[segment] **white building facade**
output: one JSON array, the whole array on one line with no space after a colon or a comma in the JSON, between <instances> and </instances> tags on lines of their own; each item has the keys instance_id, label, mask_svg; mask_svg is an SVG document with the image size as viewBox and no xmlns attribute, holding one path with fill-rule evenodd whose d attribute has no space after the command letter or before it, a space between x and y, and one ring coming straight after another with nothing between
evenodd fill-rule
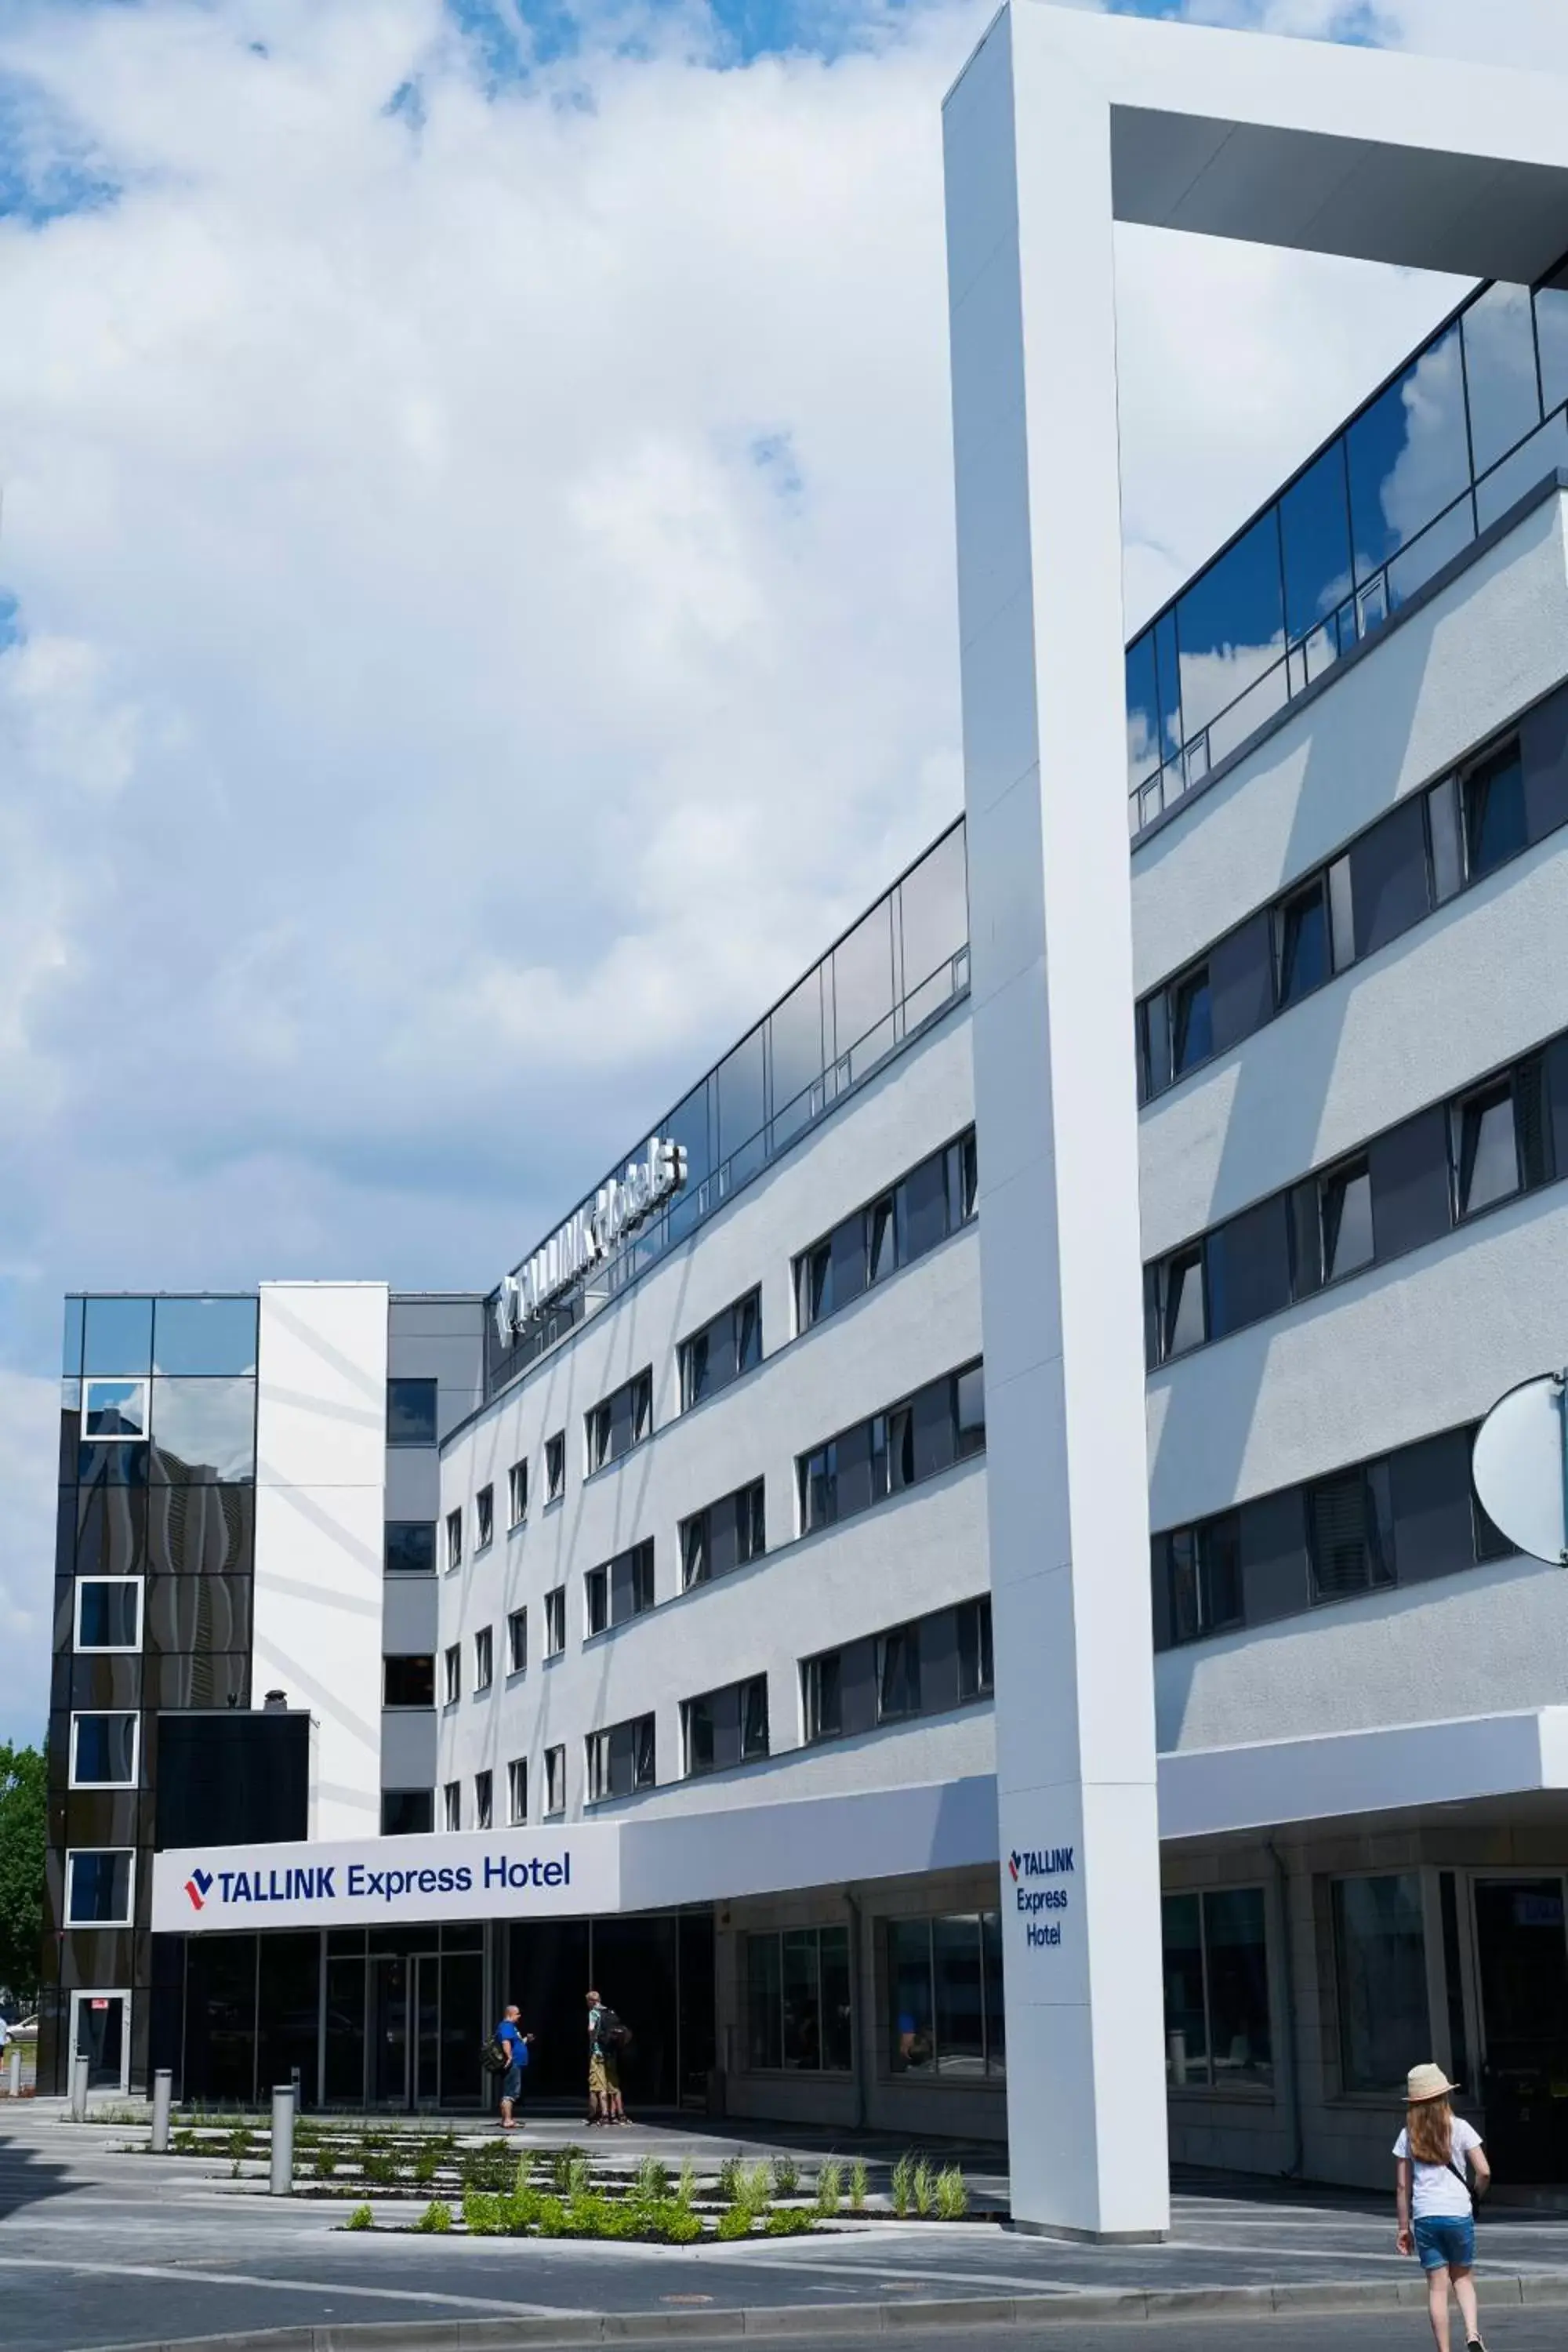
<instances>
[{"instance_id":1,"label":"white building facade","mask_svg":"<svg viewBox=\"0 0 1568 2352\"><path fill-rule=\"evenodd\" d=\"M969 811L500 1286L430 1300L363 1286L266 1285L244 1344L193 1371L159 1339L195 1302L77 1301L68 1328L54 1713L51 2070L82 2042L114 2080L173 2063L188 2095L250 2097L287 2064L324 2104L477 2103L479 2039L506 1998L537 2028L535 2093L579 2095L582 1992L593 1981L634 2023L633 2101L932 2137L1004 2137L1010 2063L1033 2108L1106 2119L1083 2200L1013 2131L1019 2210L1041 2223L1135 2235L1162 2227L1163 2121L1175 2160L1373 2185L1385 2179L1391 2100L1407 2065L1433 2054L1466 2081L1504 2179L1568 2178L1568 1581L1510 1549L1473 1496L1468 1444L1492 1401L1568 1352L1568 277L1483 289L1134 641L1112 702L1117 888L1074 1001L1072 856L1105 868L1107 812L1057 808L994 691L1037 628L983 524L986 467L1006 487L1005 385L963 383L964 302L1006 302L959 220L952 247ZM187 1776L225 1778L235 1718L272 1715L229 1814L182 1801ZM222 1564L169 1554L174 1493L236 1531ZM368 1929L335 1874L352 1865L409 1877ZM1124 2135L1154 2151L1122 2195L1110 2178ZM110 2058L96 2001L122 2003ZM164 1388L223 1378L222 1401Z\"/></svg>"}]
</instances>

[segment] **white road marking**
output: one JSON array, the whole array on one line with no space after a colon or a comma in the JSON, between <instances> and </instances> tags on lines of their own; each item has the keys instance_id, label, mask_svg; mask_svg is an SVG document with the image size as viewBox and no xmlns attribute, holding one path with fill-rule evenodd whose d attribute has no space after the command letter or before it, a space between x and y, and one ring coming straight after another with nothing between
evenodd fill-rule
<instances>
[{"instance_id":1,"label":"white road marking","mask_svg":"<svg viewBox=\"0 0 1568 2352\"><path fill-rule=\"evenodd\" d=\"M182 2268L170 2265L98 2264L67 2258L58 2260L0 2255L0 2268L42 2270L79 2275L223 2284L372 2299L404 2301L463 2307L510 2315L566 2316L561 2306L397 2287L370 2287L339 2283Z\"/></svg>"}]
</instances>

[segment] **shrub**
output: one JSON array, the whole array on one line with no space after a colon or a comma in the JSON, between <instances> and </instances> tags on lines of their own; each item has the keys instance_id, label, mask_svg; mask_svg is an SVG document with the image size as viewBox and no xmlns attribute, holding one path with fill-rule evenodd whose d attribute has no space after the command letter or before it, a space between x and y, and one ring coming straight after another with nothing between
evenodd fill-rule
<instances>
[{"instance_id":1,"label":"shrub","mask_svg":"<svg viewBox=\"0 0 1568 2352\"><path fill-rule=\"evenodd\" d=\"M698 2187L698 2176L695 2165L691 2158L688 2157L683 2160L676 2194L677 2200L681 2207L689 2210L694 2203Z\"/></svg>"},{"instance_id":2,"label":"shrub","mask_svg":"<svg viewBox=\"0 0 1568 2352\"><path fill-rule=\"evenodd\" d=\"M717 2179L717 2189L720 2196L725 2202L732 2204L736 2200L744 2168L738 2155L724 2159L719 2168Z\"/></svg>"},{"instance_id":3,"label":"shrub","mask_svg":"<svg viewBox=\"0 0 1568 2352\"><path fill-rule=\"evenodd\" d=\"M574 2145L568 2145L554 2152L551 2159L551 2171L553 2187L563 2196L587 2186L590 2176L590 2168L584 2150Z\"/></svg>"},{"instance_id":4,"label":"shrub","mask_svg":"<svg viewBox=\"0 0 1568 2352\"><path fill-rule=\"evenodd\" d=\"M751 2234L754 2215L745 2203L735 2202L721 2215L717 2226L716 2236L722 2241L735 2240Z\"/></svg>"},{"instance_id":5,"label":"shrub","mask_svg":"<svg viewBox=\"0 0 1568 2352\"><path fill-rule=\"evenodd\" d=\"M754 2214L760 2214L768 2209L773 2190L773 2175L772 2168L765 2160L759 2160L750 2168L742 2167L740 2173L739 2200Z\"/></svg>"},{"instance_id":6,"label":"shrub","mask_svg":"<svg viewBox=\"0 0 1568 2352\"><path fill-rule=\"evenodd\" d=\"M943 2169L937 2178L935 2191L936 2210L943 2220L958 2220L964 2217L969 2208L969 2193L962 2170L955 2165Z\"/></svg>"},{"instance_id":7,"label":"shrub","mask_svg":"<svg viewBox=\"0 0 1568 2352\"><path fill-rule=\"evenodd\" d=\"M435 2179L439 2164L439 2152L434 2143L426 2141L419 2147L414 2160L413 2178L418 2185L428 2185Z\"/></svg>"},{"instance_id":8,"label":"shrub","mask_svg":"<svg viewBox=\"0 0 1568 2352\"><path fill-rule=\"evenodd\" d=\"M913 2158L907 2153L899 2158L892 2168L890 2182L893 2210L898 2217L906 2218L910 2212L913 2203L915 2162Z\"/></svg>"},{"instance_id":9,"label":"shrub","mask_svg":"<svg viewBox=\"0 0 1568 2352\"><path fill-rule=\"evenodd\" d=\"M910 2182L910 2193L916 2213L922 2218L929 2217L933 2210L936 2198L936 2176L932 2167L924 2157L921 2157L914 2166Z\"/></svg>"},{"instance_id":10,"label":"shrub","mask_svg":"<svg viewBox=\"0 0 1568 2352\"><path fill-rule=\"evenodd\" d=\"M452 2214L450 2205L442 2200L433 2200L427 2205L424 2213L416 2225L416 2231L426 2233L444 2234L450 2232L452 2226Z\"/></svg>"},{"instance_id":11,"label":"shrub","mask_svg":"<svg viewBox=\"0 0 1568 2352\"><path fill-rule=\"evenodd\" d=\"M669 2242L682 2244L693 2242L703 2234L703 2226L700 2217L686 2204L678 2200L668 2203L660 2209L657 2223L658 2233Z\"/></svg>"},{"instance_id":12,"label":"shrub","mask_svg":"<svg viewBox=\"0 0 1568 2352\"><path fill-rule=\"evenodd\" d=\"M400 2180L400 2168L398 2156L390 2149L367 2146L362 2154L361 2168L364 2180L381 2185L395 2185Z\"/></svg>"},{"instance_id":13,"label":"shrub","mask_svg":"<svg viewBox=\"0 0 1568 2352\"><path fill-rule=\"evenodd\" d=\"M868 2168L864 2159L857 2158L852 2166L850 2175L850 2204L852 2211L858 2214L864 2212L868 2191Z\"/></svg>"},{"instance_id":14,"label":"shrub","mask_svg":"<svg viewBox=\"0 0 1568 2352\"><path fill-rule=\"evenodd\" d=\"M311 2171L314 2178L323 2180L333 2179L337 2171L339 2159L336 2152L330 2145L322 2144L316 2147L311 2161Z\"/></svg>"},{"instance_id":15,"label":"shrub","mask_svg":"<svg viewBox=\"0 0 1568 2352\"><path fill-rule=\"evenodd\" d=\"M670 2179L668 2167L656 2156L650 2154L645 2157L637 2166L635 2179L636 2193L649 2200L661 2200L668 2196Z\"/></svg>"},{"instance_id":16,"label":"shrub","mask_svg":"<svg viewBox=\"0 0 1568 2352\"><path fill-rule=\"evenodd\" d=\"M502 2198L499 2195L468 2189L463 2196L462 2210L466 2230L473 2236L503 2234L506 2227Z\"/></svg>"},{"instance_id":17,"label":"shrub","mask_svg":"<svg viewBox=\"0 0 1568 2352\"><path fill-rule=\"evenodd\" d=\"M809 2210L795 2207L773 2210L767 2215L763 2225L767 2235L781 2236L805 2233L815 2227L815 2217Z\"/></svg>"},{"instance_id":18,"label":"shrub","mask_svg":"<svg viewBox=\"0 0 1568 2352\"><path fill-rule=\"evenodd\" d=\"M816 2183L816 2204L818 2214L829 2218L837 2213L841 2200L843 2187L843 2166L837 2158L824 2159L819 2168Z\"/></svg>"},{"instance_id":19,"label":"shrub","mask_svg":"<svg viewBox=\"0 0 1568 2352\"><path fill-rule=\"evenodd\" d=\"M367 2203L362 2203L352 2211L344 2227L351 2231L372 2231L375 2226L372 2207Z\"/></svg>"},{"instance_id":20,"label":"shrub","mask_svg":"<svg viewBox=\"0 0 1568 2352\"><path fill-rule=\"evenodd\" d=\"M194 2152L197 2145L196 2132L187 2126L181 2126L172 2133L170 2145L173 2152L183 2155Z\"/></svg>"},{"instance_id":21,"label":"shrub","mask_svg":"<svg viewBox=\"0 0 1568 2352\"><path fill-rule=\"evenodd\" d=\"M567 2222L567 2206L560 2197L542 2194L538 2200L536 2224L540 2236L549 2238L562 2237L568 2234Z\"/></svg>"}]
</instances>

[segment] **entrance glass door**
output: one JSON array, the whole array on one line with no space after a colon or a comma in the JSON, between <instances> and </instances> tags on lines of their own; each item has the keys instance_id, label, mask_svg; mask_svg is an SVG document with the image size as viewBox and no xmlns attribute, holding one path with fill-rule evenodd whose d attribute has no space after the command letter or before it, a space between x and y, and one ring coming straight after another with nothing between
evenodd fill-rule
<instances>
[{"instance_id":1,"label":"entrance glass door","mask_svg":"<svg viewBox=\"0 0 1568 2352\"><path fill-rule=\"evenodd\" d=\"M401 1956L374 1955L367 1969L367 2104L373 2107L407 2108L409 2102L409 1980L412 1963Z\"/></svg>"},{"instance_id":2,"label":"entrance glass door","mask_svg":"<svg viewBox=\"0 0 1568 2352\"><path fill-rule=\"evenodd\" d=\"M414 1991L414 2105L418 2107L436 2107L440 2102L439 2066L441 2029L440 1961L437 1954L419 1954L412 1959Z\"/></svg>"},{"instance_id":3,"label":"entrance glass door","mask_svg":"<svg viewBox=\"0 0 1568 2352\"><path fill-rule=\"evenodd\" d=\"M73 1994L72 2049L75 2054L86 2053L89 2060L89 2085L91 2089L125 2087L129 2050L128 2024L130 1995L127 1991L79 1991Z\"/></svg>"},{"instance_id":4,"label":"entrance glass door","mask_svg":"<svg viewBox=\"0 0 1568 2352\"><path fill-rule=\"evenodd\" d=\"M1483 2077L1488 2148L1500 2179L1517 2183L1568 2180L1568 1925L1562 1876L1475 1883L1474 1896L1485 2059Z\"/></svg>"}]
</instances>

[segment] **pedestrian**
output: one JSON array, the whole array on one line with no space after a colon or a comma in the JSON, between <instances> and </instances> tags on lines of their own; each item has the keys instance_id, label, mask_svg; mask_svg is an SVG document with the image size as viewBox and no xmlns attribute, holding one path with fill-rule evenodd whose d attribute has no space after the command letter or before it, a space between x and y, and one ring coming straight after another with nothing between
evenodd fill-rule
<instances>
[{"instance_id":1,"label":"pedestrian","mask_svg":"<svg viewBox=\"0 0 1568 2352\"><path fill-rule=\"evenodd\" d=\"M620 2085L617 2059L619 2044L627 2036L616 2012L602 2001L599 1992L594 1989L587 1992L589 2062L588 2078L589 2100L588 2125L609 2125L626 2123Z\"/></svg>"},{"instance_id":2,"label":"pedestrian","mask_svg":"<svg viewBox=\"0 0 1568 2352\"><path fill-rule=\"evenodd\" d=\"M514 2105L521 2097L523 2072L529 2062L529 2049L534 2036L521 2030L520 2010L516 2004L508 2004L496 2031L495 2039L505 2050L508 2062L501 2081L500 2104L501 2126L505 2131L514 2128Z\"/></svg>"},{"instance_id":3,"label":"pedestrian","mask_svg":"<svg viewBox=\"0 0 1568 2352\"><path fill-rule=\"evenodd\" d=\"M0 2072L3 2072L8 2042L10 2038L9 2028L3 2011L0 2011ZM0 2085L0 2091L9 2086Z\"/></svg>"},{"instance_id":4,"label":"pedestrian","mask_svg":"<svg viewBox=\"0 0 1568 2352\"><path fill-rule=\"evenodd\" d=\"M1408 2074L1406 2122L1393 2148L1396 2163L1397 2244L1402 2254L1416 2253L1426 2274L1429 2319L1438 2352L1449 2352L1448 2295L1451 2286L1464 2322L1468 2352L1484 2352L1473 2276L1476 2203L1489 2183L1490 2170L1477 2130L1451 2109L1451 2095L1458 2088L1436 2063L1418 2064Z\"/></svg>"}]
</instances>

